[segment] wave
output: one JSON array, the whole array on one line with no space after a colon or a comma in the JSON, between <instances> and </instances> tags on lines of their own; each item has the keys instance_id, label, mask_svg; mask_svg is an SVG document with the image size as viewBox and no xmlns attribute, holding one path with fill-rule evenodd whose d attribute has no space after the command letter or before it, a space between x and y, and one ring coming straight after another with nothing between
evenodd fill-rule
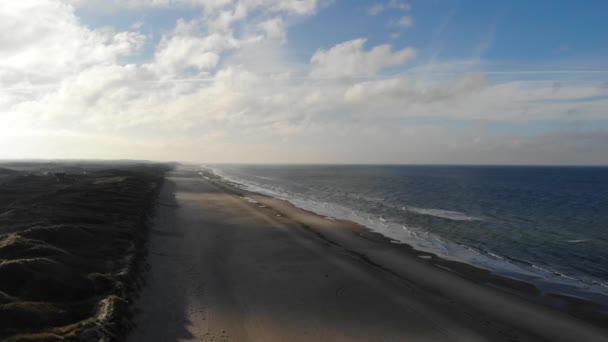
<instances>
[{"instance_id":1,"label":"wave","mask_svg":"<svg viewBox=\"0 0 608 342\"><path fill-rule=\"evenodd\" d=\"M478 221L483 220L478 217L470 216L465 213L454 211L440 209L424 208L419 208L406 206L402 209L407 211L412 212L419 214L432 216L442 218L458 221Z\"/></svg>"},{"instance_id":2,"label":"wave","mask_svg":"<svg viewBox=\"0 0 608 342\"><path fill-rule=\"evenodd\" d=\"M360 224L389 238L394 241L407 244L418 250L435 254L448 259L460 261L495 272L506 276L535 282L541 290L544 288L549 289L562 285L568 287L581 288L606 295L606 284L600 281L584 281L532 263L507 256L449 241L419 227L407 226L390 218L359 211L339 204L304 198L281 187L263 184L241 178L209 166L202 166L229 183L246 190L260 193L285 200L300 208L311 211L329 219L344 219ZM440 209L409 207L400 208L405 211L457 221L478 221L484 219L460 212ZM584 239L567 240L568 243L583 243L589 241ZM247 201L252 201L247 197L243 197ZM593 290L588 286L592 283ZM363 196L358 197L369 200Z\"/></svg>"}]
</instances>

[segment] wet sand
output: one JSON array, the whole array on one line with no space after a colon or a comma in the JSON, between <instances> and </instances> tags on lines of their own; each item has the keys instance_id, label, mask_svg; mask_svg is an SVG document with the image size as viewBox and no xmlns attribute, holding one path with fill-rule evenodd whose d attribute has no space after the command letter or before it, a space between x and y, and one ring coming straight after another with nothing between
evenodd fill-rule
<instances>
[{"instance_id":1,"label":"wet sand","mask_svg":"<svg viewBox=\"0 0 608 342\"><path fill-rule=\"evenodd\" d=\"M210 177L199 175L196 167L184 166L169 174L162 191L156 220L148 245L150 269L147 275L147 283L139 299L136 326L128 341L399 341L412 340L435 341L597 341L608 340L608 333L598 326L526 300L513 292L535 294L525 283L500 281L487 274L428 255L423 260L418 254L350 222L330 220L297 208L287 202L237 189Z\"/></svg>"}]
</instances>

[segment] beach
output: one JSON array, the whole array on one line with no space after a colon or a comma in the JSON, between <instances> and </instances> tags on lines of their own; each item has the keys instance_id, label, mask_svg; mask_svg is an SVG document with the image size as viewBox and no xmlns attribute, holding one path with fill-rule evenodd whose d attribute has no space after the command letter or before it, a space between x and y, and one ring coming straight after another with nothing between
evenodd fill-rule
<instances>
[{"instance_id":1,"label":"beach","mask_svg":"<svg viewBox=\"0 0 608 342\"><path fill-rule=\"evenodd\" d=\"M436 341L600 341L608 339L608 333L602 328L605 318L588 303L569 301L558 310L534 301L537 291L529 284L495 276L486 271L416 251L348 221L332 220L298 208L285 201L239 189L194 166L181 166L168 175L161 193L156 217L148 243L148 260L150 267L143 290L136 304L138 313L129 341L393 341L415 340Z\"/></svg>"}]
</instances>

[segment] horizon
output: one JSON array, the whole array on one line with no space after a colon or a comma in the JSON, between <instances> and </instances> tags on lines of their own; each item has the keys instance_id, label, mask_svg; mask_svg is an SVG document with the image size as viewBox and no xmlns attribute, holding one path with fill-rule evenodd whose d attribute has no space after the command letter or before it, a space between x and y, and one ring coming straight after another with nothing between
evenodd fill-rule
<instances>
[{"instance_id":1,"label":"horizon","mask_svg":"<svg viewBox=\"0 0 608 342\"><path fill-rule=\"evenodd\" d=\"M399 164L393 163L315 163L253 163L227 162L204 162L164 160L130 159L64 159L60 158L52 159L26 158L21 159L0 159L0 167L4 163L102 163L149 163L187 165L195 165L203 167L210 165L258 166L423 166L466 167L536 167L540 168L544 167L551 168L555 167L560 168L608 168L608 165L596 164L466 164L416 163L403 163Z\"/></svg>"},{"instance_id":2,"label":"horizon","mask_svg":"<svg viewBox=\"0 0 608 342\"><path fill-rule=\"evenodd\" d=\"M26 0L0 4L0 81L0 160L119 160L174 161L210 164L316 165L608 166L608 22L603 14L608 12L607 1L542 1L408 0L361 1L333 0Z\"/></svg>"}]
</instances>

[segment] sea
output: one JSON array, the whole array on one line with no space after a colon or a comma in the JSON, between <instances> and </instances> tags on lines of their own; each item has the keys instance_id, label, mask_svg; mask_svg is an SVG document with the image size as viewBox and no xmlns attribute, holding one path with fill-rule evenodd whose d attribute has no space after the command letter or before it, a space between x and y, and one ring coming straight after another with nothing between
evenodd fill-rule
<instances>
[{"instance_id":1,"label":"sea","mask_svg":"<svg viewBox=\"0 0 608 342\"><path fill-rule=\"evenodd\" d=\"M468 263L504 276L533 283L543 292L560 294L590 300L608 307L608 167L506 166L350 165L225 165L203 165L219 176L245 189L287 200L295 205L332 219L347 219L365 226L390 238L396 243L406 243L417 249L434 253L441 257Z\"/></svg>"}]
</instances>

